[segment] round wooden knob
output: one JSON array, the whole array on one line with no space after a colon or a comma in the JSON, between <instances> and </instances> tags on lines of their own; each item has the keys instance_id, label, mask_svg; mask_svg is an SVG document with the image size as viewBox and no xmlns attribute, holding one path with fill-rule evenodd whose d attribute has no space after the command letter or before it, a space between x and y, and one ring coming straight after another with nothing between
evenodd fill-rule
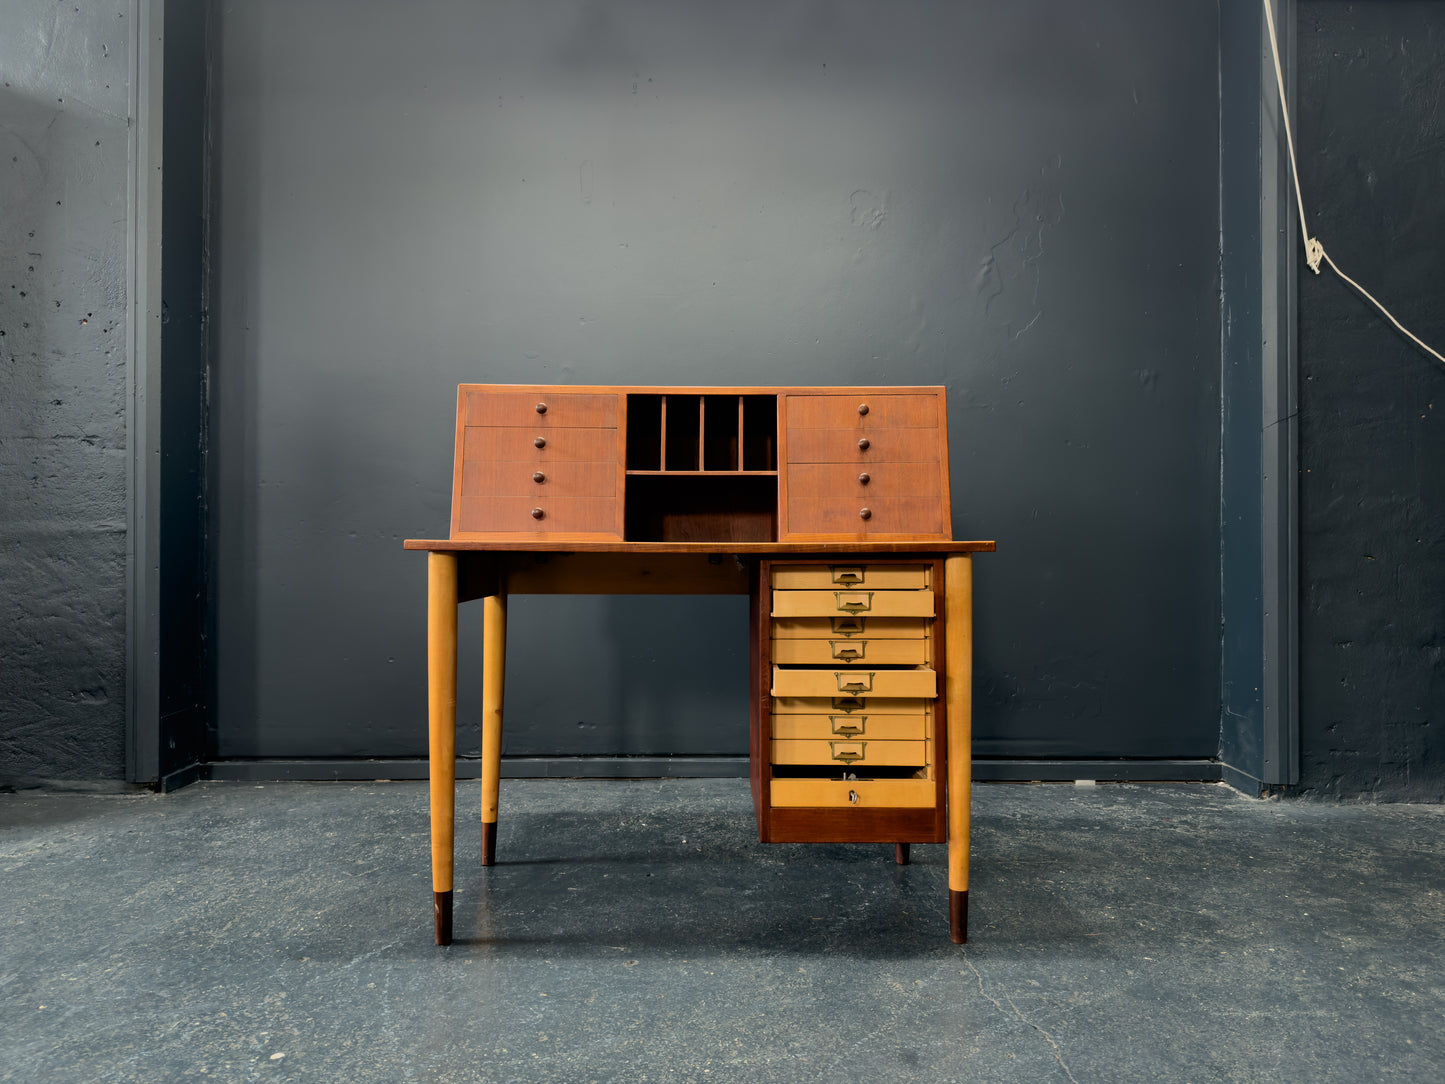
<instances>
[{"instance_id":1,"label":"round wooden knob","mask_svg":"<svg viewBox=\"0 0 1445 1084\"><path fill-rule=\"evenodd\" d=\"M869 473L861 473L858 477L859 484L866 485L872 480Z\"/></svg>"},{"instance_id":2,"label":"round wooden knob","mask_svg":"<svg viewBox=\"0 0 1445 1084\"><path fill-rule=\"evenodd\" d=\"M532 478L534 482L540 484L546 481L545 473L538 471L533 474Z\"/></svg>"},{"instance_id":3,"label":"round wooden knob","mask_svg":"<svg viewBox=\"0 0 1445 1084\"><path fill-rule=\"evenodd\" d=\"M531 509L531 516L535 519L541 520L544 516L544 510L539 507Z\"/></svg>"},{"instance_id":4,"label":"round wooden knob","mask_svg":"<svg viewBox=\"0 0 1445 1084\"><path fill-rule=\"evenodd\" d=\"M540 449L545 447L547 442L544 437L538 437L534 439L534 446Z\"/></svg>"},{"instance_id":5,"label":"round wooden knob","mask_svg":"<svg viewBox=\"0 0 1445 1084\"><path fill-rule=\"evenodd\" d=\"M864 403L859 405L857 409L860 416L868 415L869 411L868 404Z\"/></svg>"},{"instance_id":6,"label":"round wooden knob","mask_svg":"<svg viewBox=\"0 0 1445 1084\"><path fill-rule=\"evenodd\" d=\"M870 447L870 441L866 438L861 438L858 442L858 449L865 451Z\"/></svg>"},{"instance_id":7,"label":"round wooden knob","mask_svg":"<svg viewBox=\"0 0 1445 1084\"><path fill-rule=\"evenodd\" d=\"M861 509L859 514L861 519L866 520L871 519L871 510L865 507Z\"/></svg>"},{"instance_id":8,"label":"round wooden knob","mask_svg":"<svg viewBox=\"0 0 1445 1084\"><path fill-rule=\"evenodd\" d=\"M536 407L536 411L539 415L547 413L547 404L544 402L539 402Z\"/></svg>"}]
</instances>

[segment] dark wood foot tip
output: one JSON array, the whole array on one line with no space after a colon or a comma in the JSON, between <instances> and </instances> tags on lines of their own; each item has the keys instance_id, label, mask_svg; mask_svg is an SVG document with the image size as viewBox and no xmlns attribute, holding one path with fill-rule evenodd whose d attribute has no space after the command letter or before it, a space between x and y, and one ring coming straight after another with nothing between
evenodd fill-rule
<instances>
[{"instance_id":1,"label":"dark wood foot tip","mask_svg":"<svg viewBox=\"0 0 1445 1084\"><path fill-rule=\"evenodd\" d=\"M949 905L950 937L952 942L956 944L967 944L968 890L959 891L949 890Z\"/></svg>"},{"instance_id":2,"label":"dark wood foot tip","mask_svg":"<svg viewBox=\"0 0 1445 1084\"><path fill-rule=\"evenodd\" d=\"M910 860L910 845L907 843L895 843L895 863L900 866L909 864Z\"/></svg>"},{"instance_id":3,"label":"dark wood foot tip","mask_svg":"<svg viewBox=\"0 0 1445 1084\"><path fill-rule=\"evenodd\" d=\"M452 938L453 892L434 892L434 907L435 941L438 946L451 945Z\"/></svg>"},{"instance_id":4,"label":"dark wood foot tip","mask_svg":"<svg viewBox=\"0 0 1445 1084\"><path fill-rule=\"evenodd\" d=\"M497 827L497 822L483 822L482 827L481 861L483 866L490 866L495 864Z\"/></svg>"}]
</instances>

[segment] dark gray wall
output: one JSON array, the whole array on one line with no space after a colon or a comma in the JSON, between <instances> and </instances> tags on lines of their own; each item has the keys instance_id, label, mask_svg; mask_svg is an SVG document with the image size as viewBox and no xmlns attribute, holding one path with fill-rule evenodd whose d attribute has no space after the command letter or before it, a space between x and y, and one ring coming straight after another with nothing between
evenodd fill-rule
<instances>
[{"instance_id":1,"label":"dark gray wall","mask_svg":"<svg viewBox=\"0 0 1445 1084\"><path fill-rule=\"evenodd\" d=\"M79 6L42 0L10 0L0 34L0 442L0 785L119 778L125 773L125 679L127 134L131 5Z\"/></svg>"},{"instance_id":2,"label":"dark gray wall","mask_svg":"<svg viewBox=\"0 0 1445 1084\"><path fill-rule=\"evenodd\" d=\"M1302 368L1302 790L1317 795L1413 800L1445 798L1445 412L1445 367L1411 345L1327 269L1321 277L1300 275L1300 353ZM1301 0L1299 6L1298 135L1304 198L1312 229L1336 262L1437 350L1445 343L1445 210L1439 192L1445 165L1445 11L1439 3L1378 2L1354 4Z\"/></svg>"},{"instance_id":3,"label":"dark gray wall","mask_svg":"<svg viewBox=\"0 0 1445 1084\"><path fill-rule=\"evenodd\" d=\"M218 647L218 751L222 756L411 755L424 750L423 561L399 542L446 532L454 387L460 380L589 383L946 383L950 388L955 535L998 538L999 553L978 560L978 753L987 756L1213 757L1219 745L1219 180L1217 13L1214 3L674 3L256 2L219 4L214 81L213 565ZM740 600L514 600L507 753L740 752L745 748L745 614ZM469 674L461 710L475 719L477 684Z\"/></svg>"}]
</instances>

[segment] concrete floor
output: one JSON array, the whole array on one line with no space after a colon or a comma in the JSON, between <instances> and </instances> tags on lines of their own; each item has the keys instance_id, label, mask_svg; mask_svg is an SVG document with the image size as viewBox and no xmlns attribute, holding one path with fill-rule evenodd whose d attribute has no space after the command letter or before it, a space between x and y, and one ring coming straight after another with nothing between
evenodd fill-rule
<instances>
[{"instance_id":1,"label":"concrete floor","mask_svg":"<svg viewBox=\"0 0 1445 1084\"><path fill-rule=\"evenodd\" d=\"M947 941L945 848L916 845L911 867L894 867L891 846L758 845L744 780L507 781L503 783L498 867L478 866L477 784L461 784L455 946L432 946L425 784L200 784L169 796L0 795L0 1081L326 1080L331 1081L1353 1081L1445 1079L1445 809L1247 801L1224 787L1202 785L994 786L976 787L971 943L962 949Z\"/></svg>"}]
</instances>

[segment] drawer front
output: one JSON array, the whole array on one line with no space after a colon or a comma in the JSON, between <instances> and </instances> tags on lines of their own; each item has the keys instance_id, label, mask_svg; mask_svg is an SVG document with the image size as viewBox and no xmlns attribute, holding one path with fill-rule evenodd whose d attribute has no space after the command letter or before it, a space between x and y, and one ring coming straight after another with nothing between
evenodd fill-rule
<instances>
[{"instance_id":1,"label":"drawer front","mask_svg":"<svg viewBox=\"0 0 1445 1084\"><path fill-rule=\"evenodd\" d=\"M935 781L923 779L867 779L851 780L813 779L782 779L774 777L771 782L770 804L779 807L905 808L934 807L936 795Z\"/></svg>"},{"instance_id":2,"label":"drawer front","mask_svg":"<svg viewBox=\"0 0 1445 1084\"><path fill-rule=\"evenodd\" d=\"M819 714L775 715L772 720L772 735L775 740L832 740L854 738L883 741L924 741L927 737L931 717L916 709L912 714L880 714L870 711L853 714Z\"/></svg>"},{"instance_id":3,"label":"drawer front","mask_svg":"<svg viewBox=\"0 0 1445 1084\"><path fill-rule=\"evenodd\" d=\"M462 497L614 497L617 491L617 465L612 462L566 462L532 463L483 460L465 463L463 469Z\"/></svg>"},{"instance_id":4,"label":"drawer front","mask_svg":"<svg viewBox=\"0 0 1445 1084\"><path fill-rule=\"evenodd\" d=\"M549 388L517 392L471 391L465 393L465 426L536 427L547 430L564 427L616 428L618 417L618 395L567 392Z\"/></svg>"},{"instance_id":5,"label":"drawer front","mask_svg":"<svg viewBox=\"0 0 1445 1084\"><path fill-rule=\"evenodd\" d=\"M893 715L930 716L930 706L916 698L836 696L774 696L771 712L775 720L782 715Z\"/></svg>"},{"instance_id":6,"label":"drawer front","mask_svg":"<svg viewBox=\"0 0 1445 1084\"><path fill-rule=\"evenodd\" d=\"M772 617L816 617L846 615L865 617L934 617L934 596L932 590L897 591L849 588L830 590L776 590L772 592Z\"/></svg>"},{"instance_id":7,"label":"drawer front","mask_svg":"<svg viewBox=\"0 0 1445 1084\"><path fill-rule=\"evenodd\" d=\"M772 743L772 764L781 765L888 767L921 767L927 763L926 742L920 741L837 738L818 740L775 739Z\"/></svg>"},{"instance_id":8,"label":"drawer front","mask_svg":"<svg viewBox=\"0 0 1445 1084\"><path fill-rule=\"evenodd\" d=\"M821 589L863 587L875 589L921 589L929 586L931 566L841 564L837 565L805 565L791 566L773 565L771 572L771 581L774 590Z\"/></svg>"},{"instance_id":9,"label":"drawer front","mask_svg":"<svg viewBox=\"0 0 1445 1084\"><path fill-rule=\"evenodd\" d=\"M786 422L788 431L813 428L939 428L941 397L927 393L882 392L870 393L865 389L845 393L814 395L786 395Z\"/></svg>"},{"instance_id":10,"label":"drawer front","mask_svg":"<svg viewBox=\"0 0 1445 1084\"><path fill-rule=\"evenodd\" d=\"M604 428L544 428L533 426L492 428L469 426L464 429L463 459L468 462L492 460L544 464L557 461L583 461L616 463L619 454L617 430Z\"/></svg>"},{"instance_id":11,"label":"drawer front","mask_svg":"<svg viewBox=\"0 0 1445 1084\"><path fill-rule=\"evenodd\" d=\"M919 697L932 698L937 695L936 672L928 668L907 670L831 669L793 669L774 666L771 695L775 697L853 697L867 700L872 697Z\"/></svg>"},{"instance_id":12,"label":"drawer front","mask_svg":"<svg viewBox=\"0 0 1445 1084\"><path fill-rule=\"evenodd\" d=\"M942 457L939 430L928 428L886 429L871 427L863 434L856 427L841 428L799 429L787 433L787 462L791 465L809 463L828 463L868 465L877 463L936 462Z\"/></svg>"},{"instance_id":13,"label":"drawer front","mask_svg":"<svg viewBox=\"0 0 1445 1084\"><path fill-rule=\"evenodd\" d=\"M788 536L828 536L864 540L877 536L904 536L908 539L933 537L946 538L951 531L951 522L940 495L891 497L870 493L865 495L823 498L808 496L808 490L794 486L790 479L786 511Z\"/></svg>"},{"instance_id":14,"label":"drawer front","mask_svg":"<svg viewBox=\"0 0 1445 1084\"><path fill-rule=\"evenodd\" d=\"M865 637L871 639L923 639L929 635L929 622L923 618L883 618L850 615L828 617L779 618L772 621L772 637L774 641L789 639L816 639Z\"/></svg>"},{"instance_id":15,"label":"drawer front","mask_svg":"<svg viewBox=\"0 0 1445 1084\"><path fill-rule=\"evenodd\" d=\"M874 639L853 637L834 639L775 639L772 645L772 660L780 664L803 665L826 665L834 663L888 665L921 665L931 662L930 641L922 639Z\"/></svg>"},{"instance_id":16,"label":"drawer front","mask_svg":"<svg viewBox=\"0 0 1445 1084\"><path fill-rule=\"evenodd\" d=\"M619 537L618 502L614 497L509 497L462 497L459 530L463 533L498 533L528 535L559 533L604 534L610 537ZM541 516L535 516L533 511L541 511Z\"/></svg>"},{"instance_id":17,"label":"drawer front","mask_svg":"<svg viewBox=\"0 0 1445 1084\"><path fill-rule=\"evenodd\" d=\"M788 491L803 496L822 494L861 501L865 505L886 498L915 497L938 497L941 493L941 477L939 464L934 461L860 465L854 464L793 464L788 469Z\"/></svg>"}]
</instances>

